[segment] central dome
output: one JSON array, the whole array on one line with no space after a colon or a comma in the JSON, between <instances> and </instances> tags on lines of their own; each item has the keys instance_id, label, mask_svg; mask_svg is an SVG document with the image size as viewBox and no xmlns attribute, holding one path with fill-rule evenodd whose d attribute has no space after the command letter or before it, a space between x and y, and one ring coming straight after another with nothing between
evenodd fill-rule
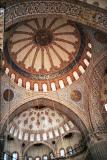
<instances>
[{"instance_id":1,"label":"central dome","mask_svg":"<svg viewBox=\"0 0 107 160\"><path fill-rule=\"evenodd\" d=\"M18 82L18 86L24 86L29 89L34 89L35 84L39 86L39 90L43 90L43 83L46 89L53 88L52 90L57 90L54 88L63 88L64 84L62 82L70 84L75 80L77 80L81 74L83 74L86 68L89 64L89 60L91 57L91 50L92 46L89 39L84 34L83 28L79 25L74 24L71 20L66 18L52 17L41 17L30 20L21 22L11 27L7 32L7 38L5 42L4 52L6 60L4 64L6 68L6 74L11 75L12 79ZM28 87L26 87L28 83Z\"/></svg>"},{"instance_id":2,"label":"central dome","mask_svg":"<svg viewBox=\"0 0 107 160\"><path fill-rule=\"evenodd\" d=\"M69 21L65 19L59 19L54 18L49 20L48 18L43 18L37 19L36 17L36 19L28 21L25 22L17 25L16 26L9 41L10 41L10 47L9 45L10 50L9 52L10 56L14 63L15 63L21 68L29 73L35 74L39 73L43 74L54 73L62 69L63 69L71 63L76 55L78 51L80 44L79 36L80 38L80 36L78 31L75 25Z\"/></svg>"}]
</instances>

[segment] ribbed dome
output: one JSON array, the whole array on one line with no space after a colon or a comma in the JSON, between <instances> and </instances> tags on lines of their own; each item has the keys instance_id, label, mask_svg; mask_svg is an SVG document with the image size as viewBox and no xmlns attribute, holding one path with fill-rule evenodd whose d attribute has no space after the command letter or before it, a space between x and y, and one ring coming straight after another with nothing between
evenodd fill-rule
<instances>
[{"instance_id":1,"label":"ribbed dome","mask_svg":"<svg viewBox=\"0 0 107 160\"><path fill-rule=\"evenodd\" d=\"M51 72L52 73L57 71L65 67L70 63L72 62L75 56L78 51L79 43L80 43L79 38L79 34L77 28L69 21L65 19L61 19L55 18L51 19L45 18L41 18L39 19L35 19L27 22L23 24L19 25L15 28L10 40L10 55L13 60L18 66L23 68L24 69L28 72L37 73L47 73Z\"/></svg>"},{"instance_id":2,"label":"ribbed dome","mask_svg":"<svg viewBox=\"0 0 107 160\"><path fill-rule=\"evenodd\" d=\"M17 82L19 86L23 86L27 89L31 89L35 90L35 83L38 88L37 90L44 90L43 84L45 87L45 91L50 90L55 90L58 88L63 88L67 83L70 84L74 81L78 79L80 75L84 73L86 68L88 67L91 56L91 50L92 46L89 39L85 36L83 31L81 27L75 24L70 19L55 17L43 17L45 18L39 17L41 18L36 18L31 20L22 22L12 27L9 33L9 38L6 39L5 44L5 55L8 62L5 62L6 70L6 74L11 75L11 79Z\"/></svg>"}]
</instances>

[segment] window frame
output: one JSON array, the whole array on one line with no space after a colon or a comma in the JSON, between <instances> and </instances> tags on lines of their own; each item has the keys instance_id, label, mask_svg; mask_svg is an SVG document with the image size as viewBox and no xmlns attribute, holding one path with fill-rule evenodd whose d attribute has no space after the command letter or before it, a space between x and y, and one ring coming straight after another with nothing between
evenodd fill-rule
<instances>
[{"instance_id":1,"label":"window frame","mask_svg":"<svg viewBox=\"0 0 107 160\"><path fill-rule=\"evenodd\" d=\"M46 160L46 159L43 158L46 156L47 156L47 159L48 160L49 159L48 155L44 154L42 157L42 160Z\"/></svg>"},{"instance_id":2,"label":"window frame","mask_svg":"<svg viewBox=\"0 0 107 160\"><path fill-rule=\"evenodd\" d=\"M65 150L66 149L62 148L59 150L59 154L61 157L65 157L65 156L66 152L65 154ZM61 150L63 150L64 152L64 156L61 155Z\"/></svg>"},{"instance_id":3,"label":"window frame","mask_svg":"<svg viewBox=\"0 0 107 160\"><path fill-rule=\"evenodd\" d=\"M52 159L55 159L54 153L52 152L49 153L49 158ZM51 156L52 153L53 158Z\"/></svg>"},{"instance_id":4,"label":"window frame","mask_svg":"<svg viewBox=\"0 0 107 160\"><path fill-rule=\"evenodd\" d=\"M3 151L3 160L7 160L11 160L11 155L12 155L9 151L5 151L4 153ZM4 159L4 156L5 154L8 155L8 159L6 156L6 159Z\"/></svg>"},{"instance_id":5,"label":"window frame","mask_svg":"<svg viewBox=\"0 0 107 160\"><path fill-rule=\"evenodd\" d=\"M15 152L12 152L12 160L18 160L19 158L19 153L17 151L13 151ZM14 153L17 154L17 158L14 159L13 155Z\"/></svg>"},{"instance_id":6,"label":"window frame","mask_svg":"<svg viewBox=\"0 0 107 160\"><path fill-rule=\"evenodd\" d=\"M73 154L73 150L72 146L68 146L67 149L67 154L70 156L74 155ZM70 149L71 149L71 150L70 151ZM72 154L71 155L71 153L72 153Z\"/></svg>"},{"instance_id":7,"label":"window frame","mask_svg":"<svg viewBox=\"0 0 107 160\"><path fill-rule=\"evenodd\" d=\"M39 156L37 156L33 159L36 160L36 158L40 158L38 159L41 160L41 157Z\"/></svg>"},{"instance_id":8,"label":"window frame","mask_svg":"<svg viewBox=\"0 0 107 160\"><path fill-rule=\"evenodd\" d=\"M32 158L32 160L33 160L33 157L32 156L28 156L27 159L28 160L30 159L28 158Z\"/></svg>"}]
</instances>

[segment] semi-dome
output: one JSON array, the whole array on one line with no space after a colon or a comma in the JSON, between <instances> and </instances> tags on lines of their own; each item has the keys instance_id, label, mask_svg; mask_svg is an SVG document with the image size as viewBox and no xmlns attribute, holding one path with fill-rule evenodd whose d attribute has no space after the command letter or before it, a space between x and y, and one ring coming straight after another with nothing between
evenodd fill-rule
<instances>
[{"instance_id":1,"label":"semi-dome","mask_svg":"<svg viewBox=\"0 0 107 160\"><path fill-rule=\"evenodd\" d=\"M43 140L44 141L48 139L52 139L56 137L56 138L65 134L69 131L73 129L74 128L74 124L64 115L56 110L54 110L43 106L39 108L35 107L27 109L20 113L12 119L9 126L10 126L9 130L10 134L17 138L21 140L30 141L39 141Z\"/></svg>"}]
</instances>

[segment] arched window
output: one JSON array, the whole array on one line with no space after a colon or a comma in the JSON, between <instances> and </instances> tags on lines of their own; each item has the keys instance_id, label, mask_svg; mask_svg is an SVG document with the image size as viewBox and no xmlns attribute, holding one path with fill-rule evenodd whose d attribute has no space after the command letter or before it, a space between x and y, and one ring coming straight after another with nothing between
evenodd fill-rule
<instances>
[{"instance_id":1,"label":"arched window","mask_svg":"<svg viewBox=\"0 0 107 160\"><path fill-rule=\"evenodd\" d=\"M63 80L59 80L59 85L61 89L64 88L64 84Z\"/></svg>"},{"instance_id":2,"label":"arched window","mask_svg":"<svg viewBox=\"0 0 107 160\"><path fill-rule=\"evenodd\" d=\"M35 160L40 160L42 158L38 157L35 157Z\"/></svg>"},{"instance_id":3,"label":"arched window","mask_svg":"<svg viewBox=\"0 0 107 160\"><path fill-rule=\"evenodd\" d=\"M41 140L40 134L37 134L36 138L38 142L39 141Z\"/></svg>"},{"instance_id":4,"label":"arched window","mask_svg":"<svg viewBox=\"0 0 107 160\"><path fill-rule=\"evenodd\" d=\"M18 136L18 137L21 141L23 137L23 132L24 131L20 130Z\"/></svg>"},{"instance_id":5,"label":"arched window","mask_svg":"<svg viewBox=\"0 0 107 160\"><path fill-rule=\"evenodd\" d=\"M24 158L24 160L25 160L29 159L27 157L27 153Z\"/></svg>"},{"instance_id":6,"label":"arched window","mask_svg":"<svg viewBox=\"0 0 107 160\"><path fill-rule=\"evenodd\" d=\"M58 129L55 129L54 132L55 136L58 137L59 135Z\"/></svg>"},{"instance_id":7,"label":"arched window","mask_svg":"<svg viewBox=\"0 0 107 160\"><path fill-rule=\"evenodd\" d=\"M74 145L73 153L76 154L76 151L77 153L80 149L79 145L77 144Z\"/></svg>"},{"instance_id":8,"label":"arched window","mask_svg":"<svg viewBox=\"0 0 107 160\"><path fill-rule=\"evenodd\" d=\"M43 139L44 141L47 140L47 134L45 133L43 133Z\"/></svg>"},{"instance_id":9,"label":"arched window","mask_svg":"<svg viewBox=\"0 0 107 160\"><path fill-rule=\"evenodd\" d=\"M107 111L107 102L104 106L106 111Z\"/></svg>"},{"instance_id":10,"label":"arched window","mask_svg":"<svg viewBox=\"0 0 107 160\"><path fill-rule=\"evenodd\" d=\"M14 130L14 126L12 125L10 129L10 134L13 134Z\"/></svg>"},{"instance_id":11,"label":"arched window","mask_svg":"<svg viewBox=\"0 0 107 160\"><path fill-rule=\"evenodd\" d=\"M18 153L17 152L13 152L12 155L12 160L18 160Z\"/></svg>"},{"instance_id":12,"label":"arched window","mask_svg":"<svg viewBox=\"0 0 107 160\"><path fill-rule=\"evenodd\" d=\"M84 59L84 62L87 67L89 66L89 61L86 59Z\"/></svg>"},{"instance_id":13,"label":"arched window","mask_svg":"<svg viewBox=\"0 0 107 160\"><path fill-rule=\"evenodd\" d=\"M38 92L39 88L37 83L35 83L34 86L34 92Z\"/></svg>"},{"instance_id":14,"label":"arched window","mask_svg":"<svg viewBox=\"0 0 107 160\"><path fill-rule=\"evenodd\" d=\"M12 73L11 76L11 80L13 80L14 82L15 78L15 74Z\"/></svg>"},{"instance_id":15,"label":"arched window","mask_svg":"<svg viewBox=\"0 0 107 160\"><path fill-rule=\"evenodd\" d=\"M62 149L60 149L60 156L63 157L65 156L65 151L62 147Z\"/></svg>"},{"instance_id":16,"label":"arched window","mask_svg":"<svg viewBox=\"0 0 107 160\"><path fill-rule=\"evenodd\" d=\"M92 44L90 43L88 43L88 47L91 48L92 48Z\"/></svg>"},{"instance_id":17,"label":"arched window","mask_svg":"<svg viewBox=\"0 0 107 160\"><path fill-rule=\"evenodd\" d=\"M66 124L65 122L64 127L66 130L67 131L71 130L70 129L67 123Z\"/></svg>"},{"instance_id":18,"label":"arched window","mask_svg":"<svg viewBox=\"0 0 107 160\"><path fill-rule=\"evenodd\" d=\"M90 59L92 56L92 55L90 51L87 51L87 55Z\"/></svg>"},{"instance_id":19,"label":"arched window","mask_svg":"<svg viewBox=\"0 0 107 160\"><path fill-rule=\"evenodd\" d=\"M24 140L27 141L28 139L29 134L26 132L24 135Z\"/></svg>"},{"instance_id":20,"label":"arched window","mask_svg":"<svg viewBox=\"0 0 107 160\"><path fill-rule=\"evenodd\" d=\"M74 78L77 80L79 79L79 76L77 72L75 70L73 73Z\"/></svg>"},{"instance_id":21,"label":"arched window","mask_svg":"<svg viewBox=\"0 0 107 160\"><path fill-rule=\"evenodd\" d=\"M56 86L54 82L53 83L52 81L51 86L52 91L56 91Z\"/></svg>"},{"instance_id":22,"label":"arched window","mask_svg":"<svg viewBox=\"0 0 107 160\"><path fill-rule=\"evenodd\" d=\"M72 149L73 154L76 154L76 150L75 147L73 148Z\"/></svg>"},{"instance_id":23,"label":"arched window","mask_svg":"<svg viewBox=\"0 0 107 160\"><path fill-rule=\"evenodd\" d=\"M32 141L33 143L35 136L34 134L30 134L30 141Z\"/></svg>"},{"instance_id":24,"label":"arched window","mask_svg":"<svg viewBox=\"0 0 107 160\"><path fill-rule=\"evenodd\" d=\"M67 76L67 81L70 86L72 84L72 80L70 76Z\"/></svg>"},{"instance_id":25,"label":"arched window","mask_svg":"<svg viewBox=\"0 0 107 160\"><path fill-rule=\"evenodd\" d=\"M54 158L54 153L52 151L49 155L50 159L54 159L55 157Z\"/></svg>"},{"instance_id":26,"label":"arched window","mask_svg":"<svg viewBox=\"0 0 107 160\"><path fill-rule=\"evenodd\" d=\"M27 160L33 160L33 158L32 157L28 157Z\"/></svg>"},{"instance_id":27,"label":"arched window","mask_svg":"<svg viewBox=\"0 0 107 160\"><path fill-rule=\"evenodd\" d=\"M47 84L44 83L42 86L43 92L47 92Z\"/></svg>"},{"instance_id":28,"label":"arched window","mask_svg":"<svg viewBox=\"0 0 107 160\"><path fill-rule=\"evenodd\" d=\"M6 151L3 156L3 160L9 160L9 155Z\"/></svg>"},{"instance_id":29,"label":"arched window","mask_svg":"<svg viewBox=\"0 0 107 160\"><path fill-rule=\"evenodd\" d=\"M72 147L71 146L67 148L67 153L68 155L72 155L73 153Z\"/></svg>"},{"instance_id":30,"label":"arched window","mask_svg":"<svg viewBox=\"0 0 107 160\"><path fill-rule=\"evenodd\" d=\"M61 134L64 134L64 128L62 127L60 127L59 130Z\"/></svg>"},{"instance_id":31,"label":"arched window","mask_svg":"<svg viewBox=\"0 0 107 160\"><path fill-rule=\"evenodd\" d=\"M26 89L29 90L30 90L30 82L27 81L26 84Z\"/></svg>"},{"instance_id":32,"label":"arched window","mask_svg":"<svg viewBox=\"0 0 107 160\"><path fill-rule=\"evenodd\" d=\"M53 138L53 132L51 130L49 133L49 137L50 139Z\"/></svg>"},{"instance_id":33,"label":"arched window","mask_svg":"<svg viewBox=\"0 0 107 160\"><path fill-rule=\"evenodd\" d=\"M10 69L6 68L5 72L8 76L9 71L9 70Z\"/></svg>"},{"instance_id":34,"label":"arched window","mask_svg":"<svg viewBox=\"0 0 107 160\"><path fill-rule=\"evenodd\" d=\"M20 77L18 80L18 86L21 87L22 85L22 79Z\"/></svg>"},{"instance_id":35,"label":"arched window","mask_svg":"<svg viewBox=\"0 0 107 160\"><path fill-rule=\"evenodd\" d=\"M48 156L47 155L43 155L42 160L48 160Z\"/></svg>"},{"instance_id":36,"label":"arched window","mask_svg":"<svg viewBox=\"0 0 107 160\"><path fill-rule=\"evenodd\" d=\"M85 72L85 68L84 70L83 66L80 65L79 68L80 72L83 74Z\"/></svg>"},{"instance_id":37,"label":"arched window","mask_svg":"<svg viewBox=\"0 0 107 160\"><path fill-rule=\"evenodd\" d=\"M14 137L17 137L18 131L17 127L14 131Z\"/></svg>"},{"instance_id":38,"label":"arched window","mask_svg":"<svg viewBox=\"0 0 107 160\"><path fill-rule=\"evenodd\" d=\"M72 122L70 121L68 121L68 123L71 129L72 128L74 127L74 126Z\"/></svg>"}]
</instances>

